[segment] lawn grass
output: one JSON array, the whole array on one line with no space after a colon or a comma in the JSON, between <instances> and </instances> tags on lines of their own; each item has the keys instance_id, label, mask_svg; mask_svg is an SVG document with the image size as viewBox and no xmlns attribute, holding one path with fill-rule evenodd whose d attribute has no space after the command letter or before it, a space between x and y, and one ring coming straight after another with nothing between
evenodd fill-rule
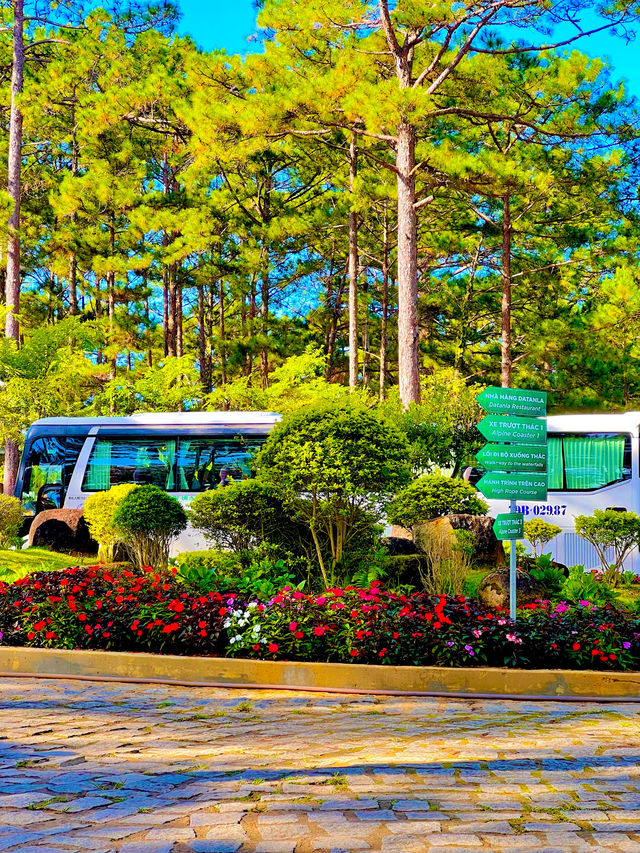
<instances>
[{"instance_id":1,"label":"lawn grass","mask_svg":"<svg viewBox=\"0 0 640 853\"><path fill-rule=\"evenodd\" d=\"M22 550L0 550L0 580L13 581L34 571L63 569L67 567L81 565L90 565L96 562L96 557L80 555L73 555L58 553L42 548L34 547Z\"/></svg>"}]
</instances>

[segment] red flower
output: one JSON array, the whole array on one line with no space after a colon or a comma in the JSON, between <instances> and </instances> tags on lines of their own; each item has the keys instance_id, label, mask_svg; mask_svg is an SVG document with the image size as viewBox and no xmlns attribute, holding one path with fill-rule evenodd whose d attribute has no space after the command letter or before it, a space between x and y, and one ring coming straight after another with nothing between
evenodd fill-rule
<instances>
[{"instance_id":1,"label":"red flower","mask_svg":"<svg viewBox=\"0 0 640 853\"><path fill-rule=\"evenodd\" d=\"M36 623L35 623L33 627L34 631L38 631L45 627L46 623L44 620L41 620Z\"/></svg>"},{"instance_id":2,"label":"red flower","mask_svg":"<svg viewBox=\"0 0 640 853\"><path fill-rule=\"evenodd\" d=\"M30 640L34 638L36 633L30 632L27 634L27 638Z\"/></svg>"},{"instance_id":3,"label":"red flower","mask_svg":"<svg viewBox=\"0 0 640 853\"><path fill-rule=\"evenodd\" d=\"M198 627L202 629L206 628L206 623L205 621L201 621L198 623Z\"/></svg>"},{"instance_id":4,"label":"red flower","mask_svg":"<svg viewBox=\"0 0 640 853\"><path fill-rule=\"evenodd\" d=\"M325 632L325 627L323 626L316 626L314 629L314 634L317 636L322 636Z\"/></svg>"},{"instance_id":5,"label":"red flower","mask_svg":"<svg viewBox=\"0 0 640 853\"><path fill-rule=\"evenodd\" d=\"M168 607L169 611L170 610L177 613L184 611L184 607L183 603L177 600L172 600Z\"/></svg>"},{"instance_id":6,"label":"red flower","mask_svg":"<svg viewBox=\"0 0 640 853\"><path fill-rule=\"evenodd\" d=\"M77 618L81 621L86 621L87 617L85 613L79 613Z\"/></svg>"},{"instance_id":7,"label":"red flower","mask_svg":"<svg viewBox=\"0 0 640 853\"><path fill-rule=\"evenodd\" d=\"M359 652L358 650L354 649L353 648L350 652L350 656L353 657L354 657L358 656Z\"/></svg>"},{"instance_id":8,"label":"red flower","mask_svg":"<svg viewBox=\"0 0 640 853\"><path fill-rule=\"evenodd\" d=\"M613 661L617 660L617 656L615 653L611 653L609 654L609 658L612 662Z\"/></svg>"},{"instance_id":9,"label":"red flower","mask_svg":"<svg viewBox=\"0 0 640 853\"><path fill-rule=\"evenodd\" d=\"M205 637L207 636L207 632L204 630L200 630L199 633L199 635Z\"/></svg>"},{"instance_id":10,"label":"red flower","mask_svg":"<svg viewBox=\"0 0 640 853\"><path fill-rule=\"evenodd\" d=\"M276 643L270 643L268 647L269 652L273 653L277 652L279 647Z\"/></svg>"},{"instance_id":11,"label":"red flower","mask_svg":"<svg viewBox=\"0 0 640 853\"><path fill-rule=\"evenodd\" d=\"M228 611L229 610L225 607L223 607L219 609L219 614L222 616L226 615Z\"/></svg>"},{"instance_id":12,"label":"red flower","mask_svg":"<svg viewBox=\"0 0 640 853\"><path fill-rule=\"evenodd\" d=\"M260 647L260 645L258 644L254 644L252 648L253 648L254 651L259 651Z\"/></svg>"},{"instance_id":13,"label":"red flower","mask_svg":"<svg viewBox=\"0 0 640 853\"><path fill-rule=\"evenodd\" d=\"M56 634L55 633L51 631L47 631L45 634L45 638L48 639L52 639L56 638Z\"/></svg>"},{"instance_id":14,"label":"red flower","mask_svg":"<svg viewBox=\"0 0 640 853\"><path fill-rule=\"evenodd\" d=\"M301 639L305 636L304 635L302 631L297 631L294 633L294 637L297 639Z\"/></svg>"},{"instance_id":15,"label":"red flower","mask_svg":"<svg viewBox=\"0 0 640 853\"><path fill-rule=\"evenodd\" d=\"M580 649L580 643L576 642L574 642L572 646L572 648L575 652L576 651Z\"/></svg>"}]
</instances>

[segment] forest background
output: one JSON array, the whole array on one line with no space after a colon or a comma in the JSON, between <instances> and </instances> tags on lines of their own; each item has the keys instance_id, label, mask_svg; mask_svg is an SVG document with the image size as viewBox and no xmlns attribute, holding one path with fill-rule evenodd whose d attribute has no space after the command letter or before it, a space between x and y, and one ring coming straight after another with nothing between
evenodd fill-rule
<instances>
[{"instance_id":1,"label":"forest background","mask_svg":"<svg viewBox=\"0 0 640 853\"><path fill-rule=\"evenodd\" d=\"M172 3L71 0L0 0L0 172L5 178L0 197L0 307L5 335L0 338L0 439L5 445L5 490L11 486L23 431L35 418L53 415L122 415L143 411L262 408L284 411L355 390L366 405L381 404L390 415L438 428L440 438L461 435L456 464L469 451L475 391L488 384L511 384L548 390L552 410L618 410L635 406L640 396L640 302L638 194L638 104L605 61L594 57L603 39L632 53L640 6L635 0L550 0L395 2L361 0L264 0L247 55L203 49L180 29L179 10Z\"/></svg>"}]
</instances>

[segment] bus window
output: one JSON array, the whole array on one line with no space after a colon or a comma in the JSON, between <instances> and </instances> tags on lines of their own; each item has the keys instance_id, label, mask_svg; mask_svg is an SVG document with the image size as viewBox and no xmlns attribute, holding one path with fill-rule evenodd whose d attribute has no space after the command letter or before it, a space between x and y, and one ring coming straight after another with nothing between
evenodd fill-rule
<instances>
[{"instance_id":1,"label":"bus window","mask_svg":"<svg viewBox=\"0 0 640 853\"><path fill-rule=\"evenodd\" d=\"M597 433L577 433L575 434L551 434L548 438L548 488L552 491L590 491L599 489L631 478L631 437L627 434Z\"/></svg>"},{"instance_id":2,"label":"bus window","mask_svg":"<svg viewBox=\"0 0 640 853\"><path fill-rule=\"evenodd\" d=\"M38 495L44 485L61 485L64 491L68 487L78 455L84 443L84 437L45 436L37 439L27 448L21 498L25 514L32 515L36 513L36 506Z\"/></svg>"},{"instance_id":3,"label":"bus window","mask_svg":"<svg viewBox=\"0 0 640 853\"><path fill-rule=\"evenodd\" d=\"M139 437L127 439L111 438L98 439L94 445L88 463L83 482L82 491L87 492L106 490L115 485L129 483L142 484L151 484L168 491L175 491L174 470L176 450L176 440Z\"/></svg>"},{"instance_id":4,"label":"bus window","mask_svg":"<svg viewBox=\"0 0 640 853\"><path fill-rule=\"evenodd\" d=\"M239 439L230 440L225 438L204 437L200 438L180 438L178 447L176 473L176 491L198 492L208 490L235 480L246 479L252 475L252 458L257 448L262 442L252 438L244 441Z\"/></svg>"}]
</instances>

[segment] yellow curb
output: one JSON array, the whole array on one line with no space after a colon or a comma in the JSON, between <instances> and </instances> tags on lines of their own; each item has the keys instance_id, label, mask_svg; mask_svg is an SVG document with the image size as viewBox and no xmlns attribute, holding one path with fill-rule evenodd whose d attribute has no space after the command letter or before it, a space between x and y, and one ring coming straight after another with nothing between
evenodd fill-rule
<instances>
[{"instance_id":1,"label":"yellow curb","mask_svg":"<svg viewBox=\"0 0 640 853\"><path fill-rule=\"evenodd\" d=\"M640 673L557 670L524 670L500 668L457 668L392 666L247 660L243 659L195 657L138 653L15 647L0 647L0 676L36 676L143 682L153 681L183 685L256 687L329 692L348 692L519 698L580 699L640 701Z\"/></svg>"}]
</instances>

